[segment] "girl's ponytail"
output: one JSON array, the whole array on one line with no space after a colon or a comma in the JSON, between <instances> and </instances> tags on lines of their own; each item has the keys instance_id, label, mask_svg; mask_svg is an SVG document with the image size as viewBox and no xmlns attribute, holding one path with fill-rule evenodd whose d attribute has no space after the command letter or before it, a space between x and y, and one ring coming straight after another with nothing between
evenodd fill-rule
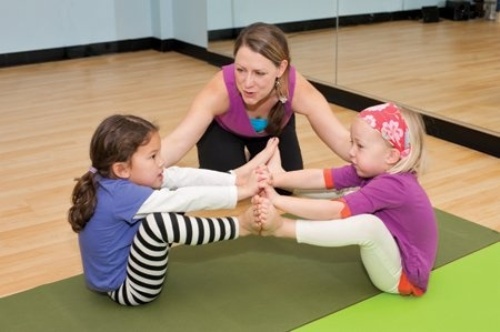
<instances>
[{"instance_id":1,"label":"girl's ponytail","mask_svg":"<svg viewBox=\"0 0 500 332\"><path fill-rule=\"evenodd\" d=\"M72 205L68 212L68 220L74 232L78 233L83 230L83 229L92 216L96 206L97 198L96 200L97 184L94 177L100 176L90 171L78 179L71 196Z\"/></svg>"}]
</instances>

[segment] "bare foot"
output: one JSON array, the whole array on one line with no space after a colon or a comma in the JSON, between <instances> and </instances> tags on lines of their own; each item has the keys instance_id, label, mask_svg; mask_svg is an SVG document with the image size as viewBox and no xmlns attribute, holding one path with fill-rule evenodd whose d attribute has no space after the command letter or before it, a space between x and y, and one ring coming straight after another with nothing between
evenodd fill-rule
<instances>
[{"instance_id":1,"label":"bare foot","mask_svg":"<svg viewBox=\"0 0 500 332\"><path fill-rule=\"evenodd\" d=\"M251 163L252 169L253 169L259 165L267 164L270 159L272 158L276 151L279 143L279 139L277 137L273 137L268 140L265 148L251 159L248 163Z\"/></svg>"},{"instance_id":2,"label":"bare foot","mask_svg":"<svg viewBox=\"0 0 500 332\"><path fill-rule=\"evenodd\" d=\"M237 177L237 183L244 182L250 176L251 172L255 169L260 165L264 165L268 163L269 160L273 157L274 153L277 149L278 143L279 143L279 139L275 137L269 139L265 148L245 164L234 170Z\"/></svg>"},{"instance_id":3,"label":"bare foot","mask_svg":"<svg viewBox=\"0 0 500 332\"><path fill-rule=\"evenodd\" d=\"M266 236L275 235L275 234L283 224L283 219L279 213L268 198L259 195L259 200L255 199L256 203L252 199L252 203L256 205L256 211L258 215L258 220L261 224L261 228L260 235Z\"/></svg>"},{"instance_id":4,"label":"bare foot","mask_svg":"<svg viewBox=\"0 0 500 332\"><path fill-rule=\"evenodd\" d=\"M273 154L267 163L269 170L272 174L285 172L286 171L282 168L281 161L280 152L278 148L276 148Z\"/></svg>"},{"instance_id":5,"label":"bare foot","mask_svg":"<svg viewBox=\"0 0 500 332\"><path fill-rule=\"evenodd\" d=\"M258 219L258 214L253 205L245 211L238 216L238 219L240 227L239 236L241 237L246 236L251 234L256 235L260 235L262 225Z\"/></svg>"}]
</instances>

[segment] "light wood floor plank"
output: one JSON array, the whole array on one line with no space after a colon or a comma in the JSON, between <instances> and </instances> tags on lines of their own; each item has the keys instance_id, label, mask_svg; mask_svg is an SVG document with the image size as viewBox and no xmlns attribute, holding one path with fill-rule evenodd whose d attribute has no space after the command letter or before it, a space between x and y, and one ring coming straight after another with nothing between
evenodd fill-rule
<instances>
[{"instance_id":1,"label":"light wood floor plank","mask_svg":"<svg viewBox=\"0 0 500 332\"><path fill-rule=\"evenodd\" d=\"M89 168L88 148L91 135L100 121L112 113L133 113L157 122L164 134L172 130L181 119L195 95L218 69L196 59L172 52L145 51L0 69L0 287L0 297L82 273L76 234L72 232L66 219L74 177L79 176ZM500 213L499 194L500 164L496 158L437 139L429 136L429 168L422 181L436 207L490 228L500 231ZM299 117L297 125L306 167L327 167L341 163L315 135L304 118ZM357 113L332 105L332 109L346 126ZM180 166L198 166L194 148L181 162ZM235 211L218 211L206 213L216 215L237 213L248 206L248 202L242 202Z\"/></svg>"}]
</instances>

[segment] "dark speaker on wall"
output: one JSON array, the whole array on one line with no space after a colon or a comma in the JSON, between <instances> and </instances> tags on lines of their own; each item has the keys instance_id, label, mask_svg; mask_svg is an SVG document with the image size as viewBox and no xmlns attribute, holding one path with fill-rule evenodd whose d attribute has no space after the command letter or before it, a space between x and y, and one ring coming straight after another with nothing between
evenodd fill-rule
<instances>
[{"instance_id":1,"label":"dark speaker on wall","mask_svg":"<svg viewBox=\"0 0 500 332\"><path fill-rule=\"evenodd\" d=\"M422 7L422 17L423 23L430 23L439 22L439 8L436 6L426 6Z\"/></svg>"},{"instance_id":2,"label":"dark speaker on wall","mask_svg":"<svg viewBox=\"0 0 500 332\"><path fill-rule=\"evenodd\" d=\"M471 16L470 1L446 1L446 5L443 9L443 17L452 20L457 21L461 21L468 20Z\"/></svg>"}]
</instances>

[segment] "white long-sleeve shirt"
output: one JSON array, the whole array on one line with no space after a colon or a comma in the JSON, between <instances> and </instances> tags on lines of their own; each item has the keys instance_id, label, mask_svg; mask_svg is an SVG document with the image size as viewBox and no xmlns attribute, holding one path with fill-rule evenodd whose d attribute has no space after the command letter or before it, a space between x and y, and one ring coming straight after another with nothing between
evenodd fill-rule
<instances>
[{"instance_id":1,"label":"white long-sleeve shirt","mask_svg":"<svg viewBox=\"0 0 500 332\"><path fill-rule=\"evenodd\" d=\"M161 190L155 190L147 200L142 205L135 216L137 218L144 218L148 213L159 212L187 212L205 210L228 209L235 208L237 203L237 188L235 184L236 178L235 174L225 173L204 169L181 167L174 167L166 168L163 173L163 182Z\"/></svg>"}]
</instances>

